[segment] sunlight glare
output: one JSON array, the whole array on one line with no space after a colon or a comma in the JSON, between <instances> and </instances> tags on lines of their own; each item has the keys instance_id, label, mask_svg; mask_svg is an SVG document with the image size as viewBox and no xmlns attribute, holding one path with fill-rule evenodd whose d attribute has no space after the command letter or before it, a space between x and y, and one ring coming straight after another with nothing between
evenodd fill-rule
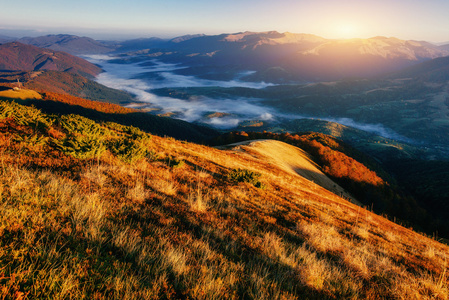
<instances>
[{"instance_id":1,"label":"sunlight glare","mask_svg":"<svg viewBox=\"0 0 449 300\"><path fill-rule=\"evenodd\" d=\"M359 30L358 30L357 26L353 24L346 23L344 24L337 25L335 29L337 38L342 38L347 39L356 38Z\"/></svg>"}]
</instances>

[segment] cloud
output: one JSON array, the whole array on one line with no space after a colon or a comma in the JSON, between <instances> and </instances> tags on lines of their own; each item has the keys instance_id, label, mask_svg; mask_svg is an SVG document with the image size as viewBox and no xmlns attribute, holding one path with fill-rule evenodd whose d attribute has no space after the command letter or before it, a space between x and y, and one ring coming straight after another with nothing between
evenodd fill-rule
<instances>
[{"instance_id":1,"label":"cloud","mask_svg":"<svg viewBox=\"0 0 449 300\"><path fill-rule=\"evenodd\" d=\"M330 118L314 117L302 115L288 114L279 114L276 116L288 119L305 119L320 120L337 123L341 124L345 126L350 127L357 129L377 135L383 137L391 139L405 142L410 143L415 143L415 141L399 134L392 129L388 128L381 124L359 123L350 118Z\"/></svg>"},{"instance_id":2,"label":"cloud","mask_svg":"<svg viewBox=\"0 0 449 300\"><path fill-rule=\"evenodd\" d=\"M96 80L106 86L127 91L135 95L139 101L148 103L148 107L156 107L165 112L171 112L176 113L176 117L191 122L202 122L224 130L236 127L242 120L254 120L273 121L277 117L291 119L316 119L302 115L284 114L280 113L273 108L262 105L260 100L244 98L230 99L215 99L199 96L194 99L184 100L175 98L158 96L150 92L152 89L166 87L205 87L209 86L228 87L245 87L257 89L272 85L261 82L246 82L238 80L242 75L248 74L253 71L242 72L236 79L229 81L221 81L201 79L195 77L176 74L172 72L183 67L175 64L169 64L153 60L151 65L110 63L110 61L117 58L105 55L92 55L84 57L91 62L99 65L106 71L97 76ZM388 138L409 142L413 141L380 124L371 124L359 123L349 118L319 118L323 120L338 123ZM214 112L230 114L230 116L210 118L204 118L205 115ZM147 78L141 74L154 73L159 77L156 81L152 75Z\"/></svg>"},{"instance_id":3,"label":"cloud","mask_svg":"<svg viewBox=\"0 0 449 300\"><path fill-rule=\"evenodd\" d=\"M153 65L144 67L137 64L119 64L108 62L114 58L104 55L93 55L84 57L88 60L101 66L105 71L97 76L96 80L100 83L106 86L126 91L135 95L138 100L146 103L150 106L159 108L164 112L171 112L176 113L178 118L191 122L198 121L222 128L230 128L238 126L241 120L256 119L262 118L266 120L272 119L274 111L274 109L261 105L257 99L238 98L236 99L214 99L206 97L195 97L195 99L185 100L175 98L158 96L150 92L153 88L168 87L193 87L218 86L225 87L244 86L254 88L261 88L268 85L264 83L249 83L236 80L230 81L219 81L199 79L192 76L187 76L170 73L170 72L180 67L174 64L167 64L155 61ZM206 121L202 120L204 115L212 112L218 112L231 114L237 117L213 118ZM163 80L140 79L140 75L151 72L157 73Z\"/></svg>"},{"instance_id":4,"label":"cloud","mask_svg":"<svg viewBox=\"0 0 449 300\"><path fill-rule=\"evenodd\" d=\"M268 113L264 113L258 117L260 118L258 119L265 121L269 121L274 120L274 116L270 113L266 112Z\"/></svg>"},{"instance_id":5,"label":"cloud","mask_svg":"<svg viewBox=\"0 0 449 300\"><path fill-rule=\"evenodd\" d=\"M379 124L359 123L349 118L324 118L323 120L334 122L350 127L356 128L357 129L375 134L387 138L407 142L412 142L412 140L397 133L391 129L387 128L383 125Z\"/></svg>"},{"instance_id":6,"label":"cloud","mask_svg":"<svg viewBox=\"0 0 449 300\"><path fill-rule=\"evenodd\" d=\"M203 122L205 123L213 126L217 128L224 129L228 129L237 127L242 120L237 118L231 117L214 117L216 118L211 118L208 120Z\"/></svg>"}]
</instances>

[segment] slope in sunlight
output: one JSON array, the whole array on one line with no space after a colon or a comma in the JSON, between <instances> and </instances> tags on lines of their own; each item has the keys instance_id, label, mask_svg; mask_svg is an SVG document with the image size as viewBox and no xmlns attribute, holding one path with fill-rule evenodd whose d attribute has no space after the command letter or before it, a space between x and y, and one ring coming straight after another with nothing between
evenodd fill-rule
<instances>
[{"instance_id":1,"label":"slope in sunlight","mask_svg":"<svg viewBox=\"0 0 449 300\"><path fill-rule=\"evenodd\" d=\"M33 90L25 89L20 89L6 88L8 89L4 89L0 90L0 98L17 99L25 100L26 99L42 99L42 97L40 94Z\"/></svg>"},{"instance_id":2,"label":"slope in sunlight","mask_svg":"<svg viewBox=\"0 0 449 300\"><path fill-rule=\"evenodd\" d=\"M1 298L138 299L238 299L242 298L269 299L445 299L449 296L447 270L448 247L389 221L339 197L291 170L297 164L291 156L293 149L277 143L256 143L251 151L222 150L147 134L135 128L109 122L98 123L76 115L48 115L34 108L0 101L0 274ZM240 182L228 179L235 170L246 170L263 183L259 188L244 179ZM280 152L289 154L283 158L269 157ZM301 167L311 166L303 154Z\"/></svg>"},{"instance_id":3,"label":"slope in sunlight","mask_svg":"<svg viewBox=\"0 0 449 300\"><path fill-rule=\"evenodd\" d=\"M253 140L243 142L229 145L220 148L225 149L231 147L232 150L237 151L242 151L255 156L262 160L264 160L273 166L291 174L296 174L336 194L355 201L350 194L333 181L322 172L319 167L304 150L280 141L272 140ZM356 204L360 204L357 200Z\"/></svg>"}]
</instances>

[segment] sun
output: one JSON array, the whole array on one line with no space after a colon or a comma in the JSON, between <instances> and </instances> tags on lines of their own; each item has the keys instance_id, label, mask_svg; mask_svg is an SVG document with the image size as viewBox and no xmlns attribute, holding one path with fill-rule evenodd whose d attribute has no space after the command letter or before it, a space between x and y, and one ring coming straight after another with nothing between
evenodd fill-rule
<instances>
[{"instance_id":1,"label":"sun","mask_svg":"<svg viewBox=\"0 0 449 300\"><path fill-rule=\"evenodd\" d=\"M335 36L338 38L350 39L351 38L356 38L359 32L359 30L357 26L353 24L347 23L343 23L338 25L335 27Z\"/></svg>"}]
</instances>

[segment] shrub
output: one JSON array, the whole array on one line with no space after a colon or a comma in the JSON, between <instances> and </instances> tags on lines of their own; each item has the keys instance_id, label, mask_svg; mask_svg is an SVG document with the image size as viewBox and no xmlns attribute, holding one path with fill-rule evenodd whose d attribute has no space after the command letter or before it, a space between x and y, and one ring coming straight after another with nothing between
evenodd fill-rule
<instances>
[{"instance_id":1,"label":"shrub","mask_svg":"<svg viewBox=\"0 0 449 300\"><path fill-rule=\"evenodd\" d=\"M77 115L65 115L56 119L56 122L67 134L65 138L61 140L54 138L51 141L52 146L65 154L70 155L73 157L83 159L87 159L100 156L106 150L106 146L103 141L105 136L109 133L107 129L102 128L99 124L87 118Z\"/></svg>"},{"instance_id":2,"label":"shrub","mask_svg":"<svg viewBox=\"0 0 449 300\"><path fill-rule=\"evenodd\" d=\"M258 188L266 189L264 188L266 188L264 184L259 181L261 174L247 169L242 169L238 168L240 169L233 169L227 176L227 177L230 181L239 182L246 182L251 184Z\"/></svg>"},{"instance_id":3,"label":"shrub","mask_svg":"<svg viewBox=\"0 0 449 300\"><path fill-rule=\"evenodd\" d=\"M53 120L34 107L33 106L29 107L18 104L14 102L0 101L0 119L9 118L13 118L16 123L20 125L29 126L37 130L44 132L50 128L53 122Z\"/></svg>"},{"instance_id":4,"label":"shrub","mask_svg":"<svg viewBox=\"0 0 449 300\"><path fill-rule=\"evenodd\" d=\"M110 135L110 132L94 121L90 119L77 115L70 114L72 115L63 115L57 119L57 123L66 131L70 134L75 135L80 135L93 138L102 138L106 135Z\"/></svg>"},{"instance_id":5,"label":"shrub","mask_svg":"<svg viewBox=\"0 0 449 300\"><path fill-rule=\"evenodd\" d=\"M144 144L137 140L131 138L125 137L120 138L109 143L109 148L113 154L117 155L118 158L127 163L132 163L138 160L147 156L148 152L147 148Z\"/></svg>"},{"instance_id":6,"label":"shrub","mask_svg":"<svg viewBox=\"0 0 449 300\"><path fill-rule=\"evenodd\" d=\"M87 159L101 156L101 155L106 149L105 145L103 144L101 140L94 138L79 136L73 136L73 135L62 140L52 139L51 142L52 146L65 154L76 158L83 159Z\"/></svg>"},{"instance_id":7,"label":"shrub","mask_svg":"<svg viewBox=\"0 0 449 300\"><path fill-rule=\"evenodd\" d=\"M183 166L184 166L185 162L181 159L175 158L177 157L168 156L165 160L168 166L174 168L179 168Z\"/></svg>"}]
</instances>

